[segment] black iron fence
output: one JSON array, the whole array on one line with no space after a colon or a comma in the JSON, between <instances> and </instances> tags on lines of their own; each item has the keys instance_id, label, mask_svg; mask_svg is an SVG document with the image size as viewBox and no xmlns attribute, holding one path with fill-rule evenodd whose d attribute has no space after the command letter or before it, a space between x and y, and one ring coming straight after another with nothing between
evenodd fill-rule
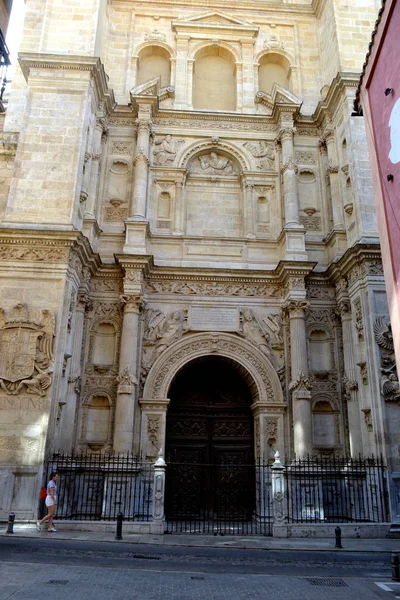
<instances>
[{"instance_id":1,"label":"black iron fence","mask_svg":"<svg viewBox=\"0 0 400 600\"><path fill-rule=\"evenodd\" d=\"M165 501L166 533L175 533L243 535L255 534L262 535L272 535L271 472L270 464L264 463L256 465L171 463L166 467L166 496Z\"/></svg>"},{"instance_id":2,"label":"black iron fence","mask_svg":"<svg viewBox=\"0 0 400 600\"><path fill-rule=\"evenodd\" d=\"M45 464L45 482L47 482L51 471L57 471L59 475L58 488L58 501L56 513L56 519L83 520L115 520L118 513L122 512L126 521L150 521L152 514L154 469L152 463L144 462L131 454L77 453L57 453Z\"/></svg>"},{"instance_id":3,"label":"black iron fence","mask_svg":"<svg viewBox=\"0 0 400 600\"><path fill-rule=\"evenodd\" d=\"M318 458L309 458L292 462L286 469L287 518L289 523L297 522L308 523L376 523L389 521L389 507L386 468L382 458L376 458L322 457Z\"/></svg>"},{"instance_id":4,"label":"black iron fence","mask_svg":"<svg viewBox=\"0 0 400 600\"><path fill-rule=\"evenodd\" d=\"M170 463L166 465L165 494L164 502L167 533L186 533L240 535L271 535L274 521L274 492L276 504L276 524L282 524L282 518L288 523L380 523L390 521L386 467L382 458L312 457L292 462L280 471L279 489L274 490L274 466L266 462L248 465L238 464L216 464ZM79 453L58 453L45 463L45 485L52 470L59 473L58 489L59 493L56 518L74 520L115 520L120 511L128 521L151 521L154 501L154 465L129 454Z\"/></svg>"}]
</instances>

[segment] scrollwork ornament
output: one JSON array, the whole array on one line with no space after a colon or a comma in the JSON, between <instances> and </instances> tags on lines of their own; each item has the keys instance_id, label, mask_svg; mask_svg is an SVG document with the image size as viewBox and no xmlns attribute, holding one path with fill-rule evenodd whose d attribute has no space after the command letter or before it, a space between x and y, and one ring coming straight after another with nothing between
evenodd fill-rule
<instances>
[{"instance_id":1,"label":"scrollwork ornament","mask_svg":"<svg viewBox=\"0 0 400 600\"><path fill-rule=\"evenodd\" d=\"M292 156L284 157L284 158L281 169L281 174L285 174L286 171L290 170L294 172L296 174L298 173L298 169L297 165L293 156L291 155Z\"/></svg>"},{"instance_id":2,"label":"scrollwork ornament","mask_svg":"<svg viewBox=\"0 0 400 600\"><path fill-rule=\"evenodd\" d=\"M127 364L116 378L116 382L118 385L117 393L124 394L130 394L133 390L133 386L137 384L137 380L130 371L129 367Z\"/></svg>"},{"instance_id":3,"label":"scrollwork ornament","mask_svg":"<svg viewBox=\"0 0 400 600\"><path fill-rule=\"evenodd\" d=\"M296 391L303 390L308 391L311 389L312 385L310 380L309 377L304 374L304 372L299 372L295 380L292 381L289 385L289 390L293 392Z\"/></svg>"}]
</instances>

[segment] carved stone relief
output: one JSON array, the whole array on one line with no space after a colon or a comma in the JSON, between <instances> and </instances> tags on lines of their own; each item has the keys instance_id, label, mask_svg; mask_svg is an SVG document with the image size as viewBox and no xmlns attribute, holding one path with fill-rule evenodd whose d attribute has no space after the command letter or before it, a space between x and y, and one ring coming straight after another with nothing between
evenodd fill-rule
<instances>
[{"instance_id":1,"label":"carved stone relief","mask_svg":"<svg viewBox=\"0 0 400 600\"><path fill-rule=\"evenodd\" d=\"M253 155L256 160L256 168L259 170L275 170L275 152L273 143L269 143L265 141L258 142L247 142L242 145Z\"/></svg>"},{"instance_id":2,"label":"carved stone relief","mask_svg":"<svg viewBox=\"0 0 400 600\"><path fill-rule=\"evenodd\" d=\"M251 309L242 309L240 312L240 325L239 334L243 336L248 341L258 348L268 356L271 356L270 343L269 334L264 330L262 325Z\"/></svg>"},{"instance_id":3,"label":"carved stone relief","mask_svg":"<svg viewBox=\"0 0 400 600\"><path fill-rule=\"evenodd\" d=\"M297 151L296 154L296 160L298 164L312 165L316 165L317 163L316 153L311 151Z\"/></svg>"},{"instance_id":4,"label":"carved stone relief","mask_svg":"<svg viewBox=\"0 0 400 600\"><path fill-rule=\"evenodd\" d=\"M128 156L132 155L133 151L133 145L131 142L123 141L114 141L111 146L110 153L112 155L128 155Z\"/></svg>"},{"instance_id":5,"label":"carved stone relief","mask_svg":"<svg viewBox=\"0 0 400 600\"><path fill-rule=\"evenodd\" d=\"M213 296L264 297L277 297L283 294L281 286L274 284L247 283L245 284L232 282L224 283L215 282L167 281L148 280L144 283L146 292L151 293L189 295Z\"/></svg>"},{"instance_id":6,"label":"carved stone relief","mask_svg":"<svg viewBox=\"0 0 400 600\"><path fill-rule=\"evenodd\" d=\"M380 387L381 393L386 401L395 401L399 402L400 396L400 385L397 372L393 338L390 323L386 322L384 317L379 317L375 320L374 327L374 334L375 340L380 348L381 362L381 369Z\"/></svg>"},{"instance_id":7,"label":"carved stone relief","mask_svg":"<svg viewBox=\"0 0 400 600\"><path fill-rule=\"evenodd\" d=\"M196 158L190 162L189 167L190 173L194 173L218 175L228 175L237 174L237 170L232 161L225 156L212 151L210 154L204 154Z\"/></svg>"},{"instance_id":8,"label":"carved stone relief","mask_svg":"<svg viewBox=\"0 0 400 600\"><path fill-rule=\"evenodd\" d=\"M364 339L364 329L362 312L361 301L358 297L354 303L355 326L357 331L358 341L363 343Z\"/></svg>"},{"instance_id":9,"label":"carved stone relief","mask_svg":"<svg viewBox=\"0 0 400 600\"><path fill-rule=\"evenodd\" d=\"M0 246L0 260L21 260L39 262L43 261L56 262L63 262L68 260L69 254L69 249L67 248L38 247L30 246L23 247L7 246Z\"/></svg>"},{"instance_id":10,"label":"carved stone relief","mask_svg":"<svg viewBox=\"0 0 400 600\"><path fill-rule=\"evenodd\" d=\"M52 381L51 373L53 372L53 350L55 330L55 318L52 311L29 308L27 304L20 303L7 311L0 309L0 386L7 394L16 395L22 392L44 396Z\"/></svg>"},{"instance_id":11,"label":"carved stone relief","mask_svg":"<svg viewBox=\"0 0 400 600\"><path fill-rule=\"evenodd\" d=\"M142 386L150 369L155 361L172 343L181 338L184 332L184 315L182 310L164 314L161 310L149 308L144 310L144 323L143 344L142 357L141 382Z\"/></svg>"},{"instance_id":12,"label":"carved stone relief","mask_svg":"<svg viewBox=\"0 0 400 600\"><path fill-rule=\"evenodd\" d=\"M154 156L154 164L163 166L172 165L176 157L176 155L179 149L185 142L183 139L174 139L169 133L167 136L160 138L156 139L154 143L153 158Z\"/></svg>"}]
</instances>

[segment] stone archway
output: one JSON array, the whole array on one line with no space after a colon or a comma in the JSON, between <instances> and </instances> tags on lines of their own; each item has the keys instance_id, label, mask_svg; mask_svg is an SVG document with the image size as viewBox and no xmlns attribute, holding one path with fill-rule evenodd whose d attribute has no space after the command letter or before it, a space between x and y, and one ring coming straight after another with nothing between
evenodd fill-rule
<instances>
[{"instance_id":1,"label":"stone archway","mask_svg":"<svg viewBox=\"0 0 400 600\"><path fill-rule=\"evenodd\" d=\"M283 416L286 408L278 375L268 357L260 350L245 340L231 334L211 332L207 333L190 334L172 345L155 361L147 377L142 398L140 402L142 411L141 426L141 453L146 456L155 457L159 448L164 454L165 449L166 414L169 403L168 395L171 383L176 375L185 364L204 356L219 356L231 359L240 365L252 395L253 402L251 407L254 417L255 458L265 458L268 454L268 447L279 450L284 458L285 452Z\"/></svg>"}]
</instances>

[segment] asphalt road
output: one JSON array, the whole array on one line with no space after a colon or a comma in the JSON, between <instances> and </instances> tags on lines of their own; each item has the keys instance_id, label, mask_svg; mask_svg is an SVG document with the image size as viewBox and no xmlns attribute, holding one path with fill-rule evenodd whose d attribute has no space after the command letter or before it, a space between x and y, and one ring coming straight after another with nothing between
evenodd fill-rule
<instances>
[{"instance_id":1,"label":"asphalt road","mask_svg":"<svg viewBox=\"0 0 400 600\"><path fill-rule=\"evenodd\" d=\"M391 572L390 561L390 553L306 551L224 548L205 548L137 545L112 543L85 542L50 539L34 539L2 537L0 541L0 562L21 563L36 563L52 565L99 567L110 569L139 570L165 572L276 575L384 579L390 579Z\"/></svg>"}]
</instances>

